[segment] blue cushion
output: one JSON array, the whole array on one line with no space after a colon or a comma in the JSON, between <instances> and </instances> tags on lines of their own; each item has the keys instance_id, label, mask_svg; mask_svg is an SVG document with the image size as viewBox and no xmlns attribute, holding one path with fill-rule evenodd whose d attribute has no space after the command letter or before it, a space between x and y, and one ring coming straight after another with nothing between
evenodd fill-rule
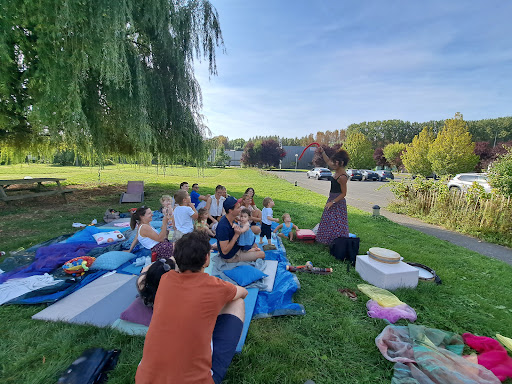
<instances>
[{"instance_id":1,"label":"blue cushion","mask_svg":"<svg viewBox=\"0 0 512 384\"><path fill-rule=\"evenodd\" d=\"M224 271L224 274L236 282L241 286L246 286L258 280L268 276L264 273L258 269L252 266L248 265L242 265L233 269Z\"/></svg>"},{"instance_id":2,"label":"blue cushion","mask_svg":"<svg viewBox=\"0 0 512 384\"><path fill-rule=\"evenodd\" d=\"M123 264L132 259L138 257L132 253L120 251L110 251L98 256L90 268L92 270L114 270Z\"/></svg>"}]
</instances>

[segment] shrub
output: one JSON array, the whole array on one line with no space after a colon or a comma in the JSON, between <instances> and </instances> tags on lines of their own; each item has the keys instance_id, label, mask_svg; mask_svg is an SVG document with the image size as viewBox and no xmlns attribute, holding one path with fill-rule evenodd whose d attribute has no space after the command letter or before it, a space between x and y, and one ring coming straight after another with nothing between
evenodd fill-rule
<instances>
[{"instance_id":1,"label":"shrub","mask_svg":"<svg viewBox=\"0 0 512 384\"><path fill-rule=\"evenodd\" d=\"M507 153L499 157L497 161L494 162L490 169L488 173L490 185L502 194L508 197L512 196L512 147Z\"/></svg>"}]
</instances>

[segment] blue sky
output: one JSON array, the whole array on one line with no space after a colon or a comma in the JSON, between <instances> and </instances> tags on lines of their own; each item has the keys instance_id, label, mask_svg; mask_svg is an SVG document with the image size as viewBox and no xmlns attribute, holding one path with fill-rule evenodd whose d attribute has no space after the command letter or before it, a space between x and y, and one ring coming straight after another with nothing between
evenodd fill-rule
<instances>
[{"instance_id":1,"label":"blue sky","mask_svg":"<svg viewBox=\"0 0 512 384\"><path fill-rule=\"evenodd\" d=\"M217 52L218 76L209 77L204 63L196 65L196 76L202 88L205 122L212 134L245 139L258 135L278 135L282 137L300 137L319 131L344 129L350 124L365 121L396 119L421 122L449 118L460 111L466 120L511 116L512 96L512 2L491 0L483 1L434 1L272 0L210 0L218 11L227 53Z\"/></svg>"}]
</instances>

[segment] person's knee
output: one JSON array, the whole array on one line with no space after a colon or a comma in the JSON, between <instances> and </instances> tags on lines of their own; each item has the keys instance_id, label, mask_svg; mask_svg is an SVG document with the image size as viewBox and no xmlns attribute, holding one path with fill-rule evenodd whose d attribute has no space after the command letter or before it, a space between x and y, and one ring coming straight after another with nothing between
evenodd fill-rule
<instances>
[{"instance_id":1,"label":"person's knee","mask_svg":"<svg viewBox=\"0 0 512 384\"><path fill-rule=\"evenodd\" d=\"M237 317L243 322L245 318L245 303L243 299L239 298L226 304L221 310L219 314L229 314L233 315Z\"/></svg>"}]
</instances>

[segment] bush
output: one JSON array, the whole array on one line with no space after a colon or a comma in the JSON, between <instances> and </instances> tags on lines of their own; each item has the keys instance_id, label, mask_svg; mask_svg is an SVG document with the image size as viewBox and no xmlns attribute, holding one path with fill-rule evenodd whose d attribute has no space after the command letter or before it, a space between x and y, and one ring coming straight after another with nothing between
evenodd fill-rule
<instances>
[{"instance_id":1,"label":"bush","mask_svg":"<svg viewBox=\"0 0 512 384\"><path fill-rule=\"evenodd\" d=\"M488 173L489 181L492 187L496 189L500 193L508 197L512 196L512 149L509 149L507 153L499 157L498 160L494 162L490 169Z\"/></svg>"},{"instance_id":2,"label":"bush","mask_svg":"<svg viewBox=\"0 0 512 384\"><path fill-rule=\"evenodd\" d=\"M465 193L448 191L447 176L438 181L418 177L412 181L390 182L391 189L398 201L390 205L390 209L398 213L403 213L414 217L418 217L427 222L479 237L508 246L512 245L512 203L507 197L485 192L483 187L475 183Z\"/></svg>"}]
</instances>

